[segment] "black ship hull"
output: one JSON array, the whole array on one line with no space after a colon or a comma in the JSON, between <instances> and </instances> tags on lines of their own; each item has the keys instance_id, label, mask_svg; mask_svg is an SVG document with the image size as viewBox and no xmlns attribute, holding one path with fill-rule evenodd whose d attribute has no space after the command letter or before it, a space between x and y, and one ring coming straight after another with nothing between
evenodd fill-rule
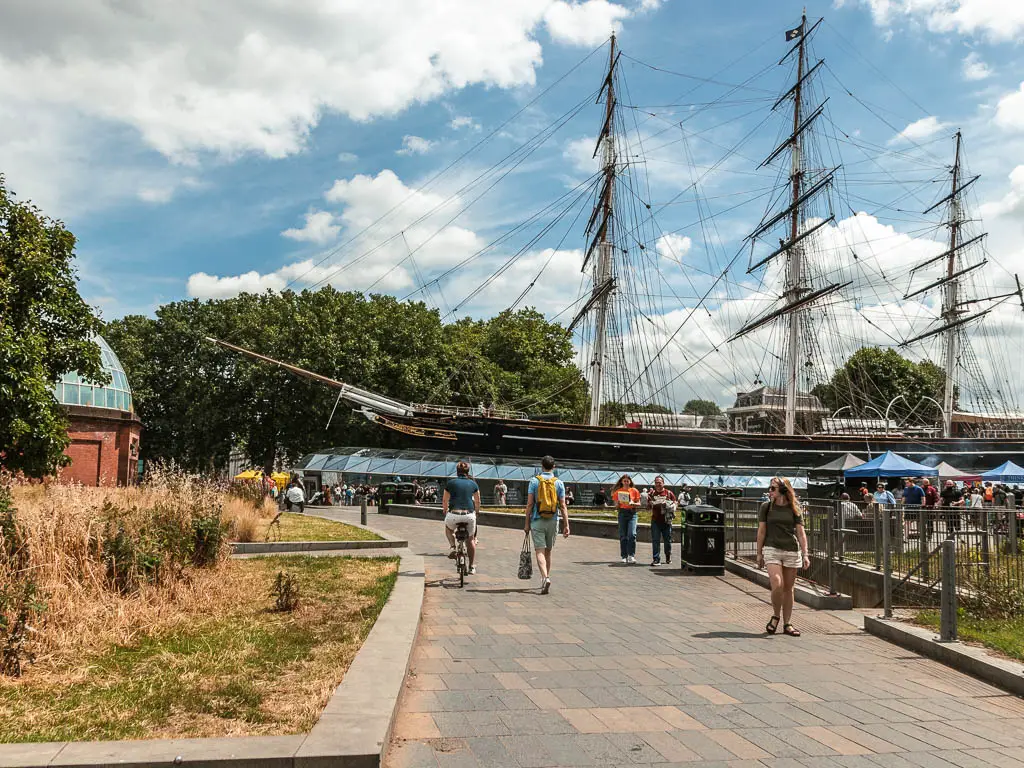
<instances>
[{"instance_id":1,"label":"black ship hull","mask_svg":"<svg viewBox=\"0 0 1024 768\"><path fill-rule=\"evenodd\" d=\"M936 438L835 435L793 436L740 433L706 430L628 429L482 417L411 416L378 418L378 424L403 434L402 446L472 456L527 458L550 454L563 464L576 462L615 467L670 468L726 474L804 473L850 452L867 459L891 450L917 462L932 463L943 460L967 472L982 472L1009 460L1024 464L1024 440L1017 438Z\"/></svg>"}]
</instances>

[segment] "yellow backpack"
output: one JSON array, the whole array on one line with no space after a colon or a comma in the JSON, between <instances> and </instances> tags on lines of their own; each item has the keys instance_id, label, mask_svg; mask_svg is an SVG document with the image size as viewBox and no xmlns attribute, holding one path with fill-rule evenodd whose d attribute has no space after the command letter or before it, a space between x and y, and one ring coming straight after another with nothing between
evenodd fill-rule
<instances>
[{"instance_id":1,"label":"yellow backpack","mask_svg":"<svg viewBox=\"0 0 1024 768\"><path fill-rule=\"evenodd\" d=\"M535 477L538 481L538 486L536 498L538 513L542 518L548 518L553 517L556 513L558 508L557 479L554 477L544 477L542 474Z\"/></svg>"}]
</instances>

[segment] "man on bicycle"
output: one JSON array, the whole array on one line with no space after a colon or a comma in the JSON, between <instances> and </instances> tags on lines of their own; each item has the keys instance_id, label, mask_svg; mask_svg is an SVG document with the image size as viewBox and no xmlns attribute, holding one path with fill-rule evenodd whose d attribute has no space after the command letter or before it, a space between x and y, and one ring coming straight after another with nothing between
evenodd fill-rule
<instances>
[{"instance_id":1,"label":"man on bicycle","mask_svg":"<svg viewBox=\"0 0 1024 768\"><path fill-rule=\"evenodd\" d=\"M475 563L476 541L476 513L480 507L480 490L477 484L470 476L470 464L461 460L457 465L457 477L448 481L442 497L442 507L445 517L445 531L450 547L449 558L456 559L456 546L455 531L458 524L466 522L468 531L467 548L471 575L476 573Z\"/></svg>"}]
</instances>

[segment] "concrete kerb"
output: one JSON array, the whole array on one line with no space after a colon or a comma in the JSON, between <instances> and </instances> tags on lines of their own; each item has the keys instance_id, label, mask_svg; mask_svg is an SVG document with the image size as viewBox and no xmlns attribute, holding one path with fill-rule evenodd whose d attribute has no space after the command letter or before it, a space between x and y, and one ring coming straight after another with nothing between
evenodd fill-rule
<instances>
[{"instance_id":1,"label":"concrete kerb","mask_svg":"<svg viewBox=\"0 0 1024 768\"><path fill-rule=\"evenodd\" d=\"M933 630L894 620L865 616L863 626L868 633L925 656L1019 696L1024 696L1024 664L997 657L985 649L960 643L941 643Z\"/></svg>"},{"instance_id":2,"label":"concrete kerb","mask_svg":"<svg viewBox=\"0 0 1024 768\"><path fill-rule=\"evenodd\" d=\"M424 589L424 565L422 556L396 549L401 558L397 581L383 610L313 729L307 734L284 736L97 742L17 743L0 745L0 768L162 768L179 765L206 768L378 768L391 735L397 706L418 634Z\"/></svg>"},{"instance_id":3,"label":"concrete kerb","mask_svg":"<svg viewBox=\"0 0 1024 768\"><path fill-rule=\"evenodd\" d=\"M829 595L804 586L798 582L795 586L794 593L795 600L801 604L817 610L845 611L853 608L852 596L844 595ZM768 574L752 565L726 557L725 562L726 570L732 573L743 577L766 588L770 588L770 582Z\"/></svg>"}]
</instances>

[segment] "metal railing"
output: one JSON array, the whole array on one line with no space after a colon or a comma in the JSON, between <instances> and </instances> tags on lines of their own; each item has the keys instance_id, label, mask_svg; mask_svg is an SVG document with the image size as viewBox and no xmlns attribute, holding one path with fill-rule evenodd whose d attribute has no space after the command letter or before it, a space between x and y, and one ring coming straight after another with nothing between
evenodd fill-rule
<instances>
[{"instance_id":1,"label":"metal railing","mask_svg":"<svg viewBox=\"0 0 1024 768\"><path fill-rule=\"evenodd\" d=\"M812 500L804 505L804 524L812 566L812 578L833 593L848 566L861 566L883 574L882 606L888 616L895 607L941 607L943 586L952 581L954 590L961 600L976 605L983 595L1024 595L1024 540L1024 511L993 506L961 507L884 506L846 501ZM759 500L727 498L722 505L726 515L726 548L733 558L755 559ZM942 552L949 549L952 562L943 570Z\"/></svg>"},{"instance_id":2,"label":"metal railing","mask_svg":"<svg viewBox=\"0 0 1024 768\"><path fill-rule=\"evenodd\" d=\"M426 403L412 403L412 410L445 415L464 417L478 417L483 416L508 420L527 420L527 414L520 411L487 406L471 407L448 406Z\"/></svg>"}]
</instances>

